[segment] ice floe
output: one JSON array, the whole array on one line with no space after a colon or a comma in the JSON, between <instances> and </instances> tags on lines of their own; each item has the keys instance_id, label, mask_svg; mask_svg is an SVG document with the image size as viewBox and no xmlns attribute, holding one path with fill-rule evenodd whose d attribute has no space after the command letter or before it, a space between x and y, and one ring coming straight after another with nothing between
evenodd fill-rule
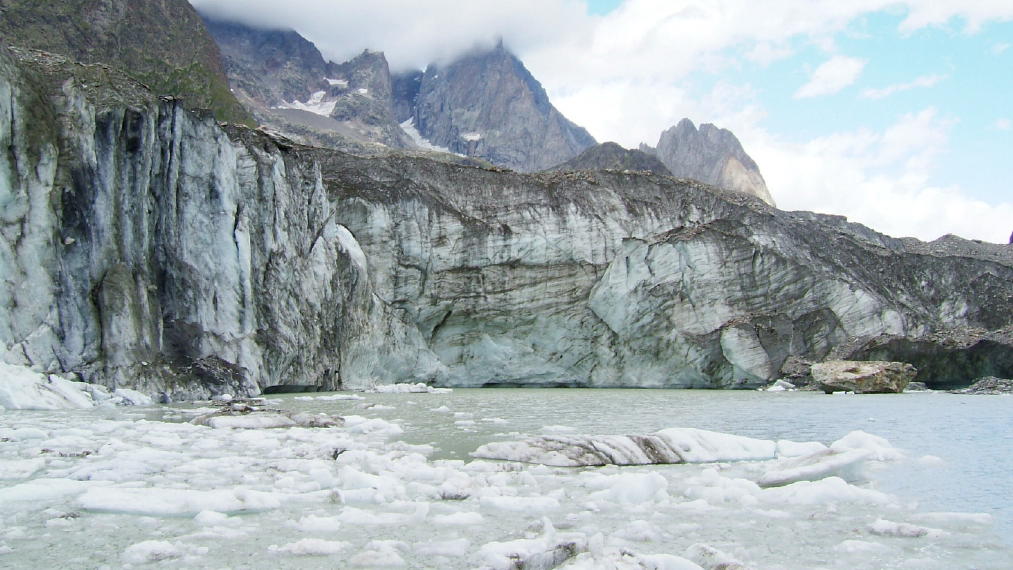
<instances>
[{"instance_id":1,"label":"ice floe","mask_svg":"<svg viewBox=\"0 0 1013 570\"><path fill-rule=\"evenodd\" d=\"M69 380L56 374L44 374L23 366L8 364L0 361L0 409L31 409L38 410L85 409L100 405L152 405L151 398L139 392L128 389L118 389L111 392L106 388L100 385Z\"/></svg>"},{"instance_id":2,"label":"ice floe","mask_svg":"<svg viewBox=\"0 0 1013 570\"><path fill-rule=\"evenodd\" d=\"M1001 567L1011 550L987 538L992 520L987 514L917 512L912 505L875 488L862 466L906 460L886 439L854 431L831 443L762 440L709 431L673 427L645 436L588 436L567 432L469 447L506 451L468 460L438 458L442 442L420 443L413 438L412 418L393 421L339 400L311 402L346 419L327 428L273 425L278 418L314 417L289 400L293 408L221 415L222 408L251 405L233 401L202 409L162 408L174 421L158 421L148 411L114 407L56 411L10 411L0 414L0 552L10 567L44 567L58 550L62 563L83 566L236 567L577 568L669 568L676 569L901 567L913 560L923 568ZM418 409L456 438L479 436L455 429L455 422L485 420L479 407L455 417L450 406L433 415L424 405ZM619 465L615 464L671 456L682 463ZM553 458L552 451L568 459L560 466L515 461ZM197 415L221 419L225 424L185 421ZM401 396L373 396L408 408ZM609 461L588 468L585 456ZM519 426L519 418L496 412Z\"/></svg>"},{"instance_id":3,"label":"ice floe","mask_svg":"<svg viewBox=\"0 0 1013 570\"><path fill-rule=\"evenodd\" d=\"M398 384L376 385L367 390L367 392L378 393L426 393L441 394L450 393L454 390L450 388L441 388L433 387L423 383L417 383L413 384L405 383L396 383Z\"/></svg>"}]
</instances>

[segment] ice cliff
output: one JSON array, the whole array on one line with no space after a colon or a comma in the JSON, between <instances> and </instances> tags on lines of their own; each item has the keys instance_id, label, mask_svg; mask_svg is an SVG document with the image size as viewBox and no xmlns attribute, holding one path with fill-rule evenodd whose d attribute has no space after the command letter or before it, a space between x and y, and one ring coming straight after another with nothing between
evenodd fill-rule
<instances>
[{"instance_id":1,"label":"ice cliff","mask_svg":"<svg viewBox=\"0 0 1013 570\"><path fill-rule=\"evenodd\" d=\"M960 335L991 341L991 367L1012 366L1010 334L1013 311L1013 252L1005 246L951 240L934 244L889 238L839 218L777 211L755 198L665 176L616 172L523 174L443 163L412 156L363 157L300 145L185 110L178 100L155 97L140 85L102 65L84 66L38 52L0 52L0 345L2 361L77 374L89 381L177 398L250 393L275 384L317 384L325 388L365 388L376 382L428 381L446 385L526 385L738 387L758 386L783 374L787 364L870 349L887 350L895 340L923 343L926 353ZM1008 370L983 370L976 374L1010 375Z\"/></svg>"}]
</instances>

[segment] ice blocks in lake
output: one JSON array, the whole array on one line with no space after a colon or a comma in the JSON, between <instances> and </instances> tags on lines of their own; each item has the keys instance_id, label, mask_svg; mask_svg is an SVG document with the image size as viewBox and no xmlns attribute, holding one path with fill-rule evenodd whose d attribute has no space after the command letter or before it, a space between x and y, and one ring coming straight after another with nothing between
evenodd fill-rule
<instances>
[{"instance_id":1,"label":"ice blocks in lake","mask_svg":"<svg viewBox=\"0 0 1013 570\"><path fill-rule=\"evenodd\" d=\"M924 513L867 483L859 473L866 465L907 460L884 439L862 432L851 433L830 444L766 440L678 427L642 436L587 436L572 431L480 446L481 454L515 461L434 458L442 442L422 446L398 440L412 435L411 418L376 417L358 401L325 400L346 421L327 427L279 426L272 422L213 427L186 422L155 421L132 408L100 408L63 411L8 411L0 415L0 567L43 567L57 551L62 562L88 567L155 564L172 568L247 566L265 568L372 567L437 568L715 568L719 567L848 569L914 565L919 568L998 567L1010 558L1010 549L988 538L992 518L975 513ZM455 413L429 414L456 438ZM303 401L290 401L292 418L307 412ZM387 402L410 394L364 396ZM647 464L647 460L678 459L678 464ZM393 413L410 407L403 401Z\"/></svg>"}]
</instances>

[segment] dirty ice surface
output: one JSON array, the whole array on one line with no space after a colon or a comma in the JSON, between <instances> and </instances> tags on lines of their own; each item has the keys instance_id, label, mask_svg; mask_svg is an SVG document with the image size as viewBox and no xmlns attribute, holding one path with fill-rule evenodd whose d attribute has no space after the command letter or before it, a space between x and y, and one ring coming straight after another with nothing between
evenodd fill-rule
<instances>
[{"instance_id":1,"label":"dirty ice surface","mask_svg":"<svg viewBox=\"0 0 1013 570\"><path fill-rule=\"evenodd\" d=\"M981 511L920 506L909 488L888 484L891 478L944 471L950 449L912 449L875 434L877 428L913 443L895 417L912 422L920 408L944 423L940 403L992 406L948 394L841 399L815 394L621 390L514 390L366 393L350 398L326 394L268 399L266 407L344 417L340 427L215 428L189 422L216 409L215 404L156 407L101 406L66 410L8 410L0 413L0 568L160 567L179 568L302 568L367 567L444 568L712 568L725 567L805 569L822 568L1009 568L1013 548L997 537L995 516ZM558 452L573 458L572 447L609 450L613 458L659 457L649 435L663 439L684 464L577 467L546 466ZM749 413L765 418L776 430L755 425ZM257 422L224 422L221 426L262 425ZM841 418L860 418L863 430ZM631 414L634 401L645 405Z\"/></svg>"}]
</instances>

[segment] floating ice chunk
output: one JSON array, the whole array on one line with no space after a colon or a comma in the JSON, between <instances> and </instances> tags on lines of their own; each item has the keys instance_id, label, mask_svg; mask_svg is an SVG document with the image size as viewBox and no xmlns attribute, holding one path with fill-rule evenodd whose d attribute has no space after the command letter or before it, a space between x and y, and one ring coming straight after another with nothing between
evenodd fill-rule
<instances>
[{"instance_id":1,"label":"floating ice chunk","mask_svg":"<svg viewBox=\"0 0 1013 570\"><path fill-rule=\"evenodd\" d=\"M293 526L303 532L316 532L327 533L338 532L342 525L338 517L325 517L313 515L308 515L299 519Z\"/></svg>"},{"instance_id":2,"label":"floating ice chunk","mask_svg":"<svg viewBox=\"0 0 1013 570\"><path fill-rule=\"evenodd\" d=\"M26 367L0 362L0 405L7 409L26 409L45 410L90 408L96 406L86 383L74 382L53 374L49 375L43 374Z\"/></svg>"},{"instance_id":3,"label":"floating ice chunk","mask_svg":"<svg viewBox=\"0 0 1013 570\"><path fill-rule=\"evenodd\" d=\"M721 475L716 469L709 468L702 471L698 476L689 478L686 482L690 485L684 492L689 498L703 499L707 505L734 504L752 506L758 503L759 486L754 482L746 479L726 477ZM685 508L685 503L679 506Z\"/></svg>"},{"instance_id":4,"label":"floating ice chunk","mask_svg":"<svg viewBox=\"0 0 1013 570\"><path fill-rule=\"evenodd\" d=\"M298 425L292 418L284 414L278 413L263 412L243 415L222 415L195 419L194 423L211 427L217 429L261 429L291 427Z\"/></svg>"},{"instance_id":5,"label":"floating ice chunk","mask_svg":"<svg viewBox=\"0 0 1013 570\"><path fill-rule=\"evenodd\" d=\"M592 493L591 497L596 500L605 500L622 504L636 504L655 501L667 497L668 481L660 474L653 472L646 473L626 473L611 477L611 484L609 489Z\"/></svg>"},{"instance_id":6,"label":"floating ice chunk","mask_svg":"<svg viewBox=\"0 0 1013 570\"><path fill-rule=\"evenodd\" d=\"M840 451L829 449L825 449L810 455L780 460L763 473L757 482L760 486L767 487L779 486L800 481L811 481L835 475L851 480L860 479L858 475L858 468L872 455L871 451L864 449L853 449Z\"/></svg>"},{"instance_id":7,"label":"floating ice chunk","mask_svg":"<svg viewBox=\"0 0 1013 570\"><path fill-rule=\"evenodd\" d=\"M943 530L904 523L895 522L884 519L878 519L868 526L869 530L872 534L882 536L912 538L928 537L933 538L937 538L948 534Z\"/></svg>"},{"instance_id":8,"label":"floating ice chunk","mask_svg":"<svg viewBox=\"0 0 1013 570\"><path fill-rule=\"evenodd\" d=\"M18 442L36 439L44 439L49 437L49 433L38 428L32 427L21 427L23 428L9 429L5 429L0 432L7 440Z\"/></svg>"},{"instance_id":9,"label":"floating ice chunk","mask_svg":"<svg viewBox=\"0 0 1013 570\"><path fill-rule=\"evenodd\" d=\"M194 521L203 526L212 526L225 524L229 521L229 517L226 514L211 510L202 510L194 516Z\"/></svg>"},{"instance_id":10,"label":"floating ice chunk","mask_svg":"<svg viewBox=\"0 0 1013 570\"><path fill-rule=\"evenodd\" d=\"M283 553L301 556L325 556L337 554L349 546L347 542L325 540L317 538L305 538L293 543L289 543L281 546L273 545L269 546L268 550L273 553Z\"/></svg>"},{"instance_id":11,"label":"floating ice chunk","mask_svg":"<svg viewBox=\"0 0 1013 570\"><path fill-rule=\"evenodd\" d=\"M893 503L891 497L884 493L870 489L866 489L851 485L839 477L832 476L816 481L801 481L784 486L765 489L760 495L761 499L770 502L803 505L848 502L879 504L885 505Z\"/></svg>"},{"instance_id":12,"label":"floating ice chunk","mask_svg":"<svg viewBox=\"0 0 1013 570\"><path fill-rule=\"evenodd\" d=\"M608 547L598 553L586 552L578 555L557 568L569 570L640 570L644 569L659 570L705 570L698 565L680 556L664 554L644 555L635 553L626 548Z\"/></svg>"},{"instance_id":13,"label":"floating ice chunk","mask_svg":"<svg viewBox=\"0 0 1013 570\"><path fill-rule=\"evenodd\" d=\"M385 567L401 567L407 565L398 550L407 546L397 541L377 540L367 544L364 550L351 557L348 561L352 566Z\"/></svg>"},{"instance_id":14,"label":"floating ice chunk","mask_svg":"<svg viewBox=\"0 0 1013 570\"><path fill-rule=\"evenodd\" d=\"M870 454L871 458L881 461L896 461L904 458L904 453L891 445L887 440L881 437L864 432L864 431L857 430L849 433L840 439L831 444L830 448L834 450L847 450L858 449L867 450Z\"/></svg>"},{"instance_id":15,"label":"floating ice chunk","mask_svg":"<svg viewBox=\"0 0 1013 570\"><path fill-rule=\"evenodd\" d=\"M777 446L773 441L763 440L723 433L691 428L669 428L656 433L688 463L696 463L726 461L771 459L776 456Z\"/></svg>"},{"instance_id":16,"label":"floating ice chunk","mask_svg":"<svg viewBox=\"0 0 1013 570\"><path fill-rule=\"evenodd\" d=\"M779 447L775 442L691 428L670 428L651 435L627 436L541 436L520 441L494 442L483 445L470 455L474 457L517 461L563 467L614 465L640 465L669 463L704 462L773 459Z\"/></svg>"},{"instance_id":17,"label":"floating ice chunk","mask_svg":"<svg viewBox=\"0 0 1013 570\"><path fill-rule=\"evenodd\" d=\"M458 525L462 526L479 525L483 523L484 519L481 514L474 512L458 512L444 515L435 515L430 518L432 523L442 525Z\"/></svg>"},{"instance_id":18,"label":"floating ice chunk","mask_svg":"<svg viewBox=\"0 0 1013 570\"><path fill-rule=\"evenodd\" d=\"M490 542L480 547L479 554L489 568L503 570L520 568L531 569L549 569L558 567L562 563L580 553L588 550L587 536L580 534L558 534L548 518L543 518L543 535L537 538L520 539L503 542Z\"/></svg>"},{"instance_id":19,"label":"floating ice chunk","mask_svg":"<svg viewBox=\"0 0 1013 570\"><path fill-rule=\"evenodd\" d=\"M612 535L627 540L635 542L659 542L662 538L661 530L656 526L645 520L634 520Z\"/></svg>"},{"instance_id":20,"label":"floating ice chunk","mask_svg":"<svg viewBox=\"0 0 1013 570\"><path fill-rule=\"evenodd\" d=\"M353 507L345 507L337 518L341 522L356 525L391 525L418 524L428 516L429 507L428 503L418 503L413 513L395 513L361 509Z\"/></svg>"},{"instance_id":21,"label":"floating ice chunk","mask_svg":"<svg viewBox=\"0 0 1013 570\"><path fill-rule=\"evenodd\" d=\"M98 481L81 481L57 478L38 478L10 487L0 488L0 505L9 505L13 503L42 503L81 493L98 485L108 485L108 482Z\"/></svg>"},{"instance_id":22,"label":"floating ice chunk","mask_svg":"<svg viewBox=\"0 0 1013 570\"><path fill-rule=\"evenodd\" d=\"M397 424L378 418L367 418L360 416L347 416L344 418L346 427L351 433L368 434L373 434L390 436L403 434L403 429Z\"/></svg>"},{"instance_id":23,"label":"floating ice chunk","mask_svg":"<svg viewBox=\"0 0 1013 570\"><path fill-rule=\"evenodd\" d=\"M281 506L281 501L275 494L245 489L234 489L209 491L182 489L140 488L122 488L105 487L88 489L77 501L84 508L92 511L137 514L155 516L193 516L205 510L211 510L225 513L254 512L274 509Z\"/></svg>"},{"instance_id":24,"label":"floating ice chunk","mask_svg":"<svg viewBox=\"0 0 1013 570\"><path fill-rule=\"evenodd\" d=\"M891 550L889 546L879 543L860 540L845 540L833 547L835 551L853 554L858 553L883 552Z\"/></svg>"},{"instance_id":25,"label":"floating ice chunk","mask_svg":"<svg viewBox=\"0 0 1013 570\"><path fill-rule=\"evenodd\" d=\"M827 446L819 442L798 442L787 440L777 440L777 457L794 457L810 455L827 449Z\"/></svg>"},{"instance_id":26,"label":"floating ice chunk","mask_svg":"<svg viewBox=\"0 0 1013 570\"><path fill-rule=\"evenodd\" d=\"M458 538L449 540L420 543L415 543L415 550L418 554L426 556L462 557L470 552L471 542L465 538Z\"/></svg>"},{"instance_id":27,"label":"floating ice chunk","mask_svg":"<svg viewBox=\"0 0 1013 570\"><path fill-rule=\"evenodd\" d=\"M421 382L416 384L402 383L383 385L375 385L366 392L381 393L432 393L436 394L445 393L450 393L454 390L450 388L439 388L430 386Z\"/></svg>"},{"instance_id":28,"label":"floating ice chunk","mask_svg":"<svg viewBox=\"0 0 1013 570\"><path fill-rule=\"evenodd\" d=\"M122 558L125 563L130 564L144 564L174 559L182 557L185 553L178 545L166 541L148 540L127 547L123 553Z\"/></svg>"},{"instance_id":29,"label":"floating ice chunk","mask_svg":"<svg viewBox=\"0 0 1013 570\"><path fill-rule=\"evenodd\" d=\"M528 497L506 496L485 496L480 498L480 503L483 508L490 508L507 511L533 513L542 513L553 510L558 508L560 504L558 500L552 497Z\"/></svg>"},{"instance_id":30,"label":"floating ice chunk","mask_svg":"<svg viewBox=\"0 0 1013 570\"><path fill-rule=\"evenodd\" d=\"M31 476L45 466L46 460L38 457L31 459L6 459L0 462L0 480L25 479Z\"/></svg>"},{"instance_id":31,"label":"floating ice chunk","mask_svg":"<svg viewBox=\"0 0 1013 570\"><path fill-rule=\"evenodd\" d=\"M736 558L709 545L698 543L690 546L685 553L686 558L692 561L705 569L738 570L745 570L746 566Z\"/></svg>"}]
</instances>

